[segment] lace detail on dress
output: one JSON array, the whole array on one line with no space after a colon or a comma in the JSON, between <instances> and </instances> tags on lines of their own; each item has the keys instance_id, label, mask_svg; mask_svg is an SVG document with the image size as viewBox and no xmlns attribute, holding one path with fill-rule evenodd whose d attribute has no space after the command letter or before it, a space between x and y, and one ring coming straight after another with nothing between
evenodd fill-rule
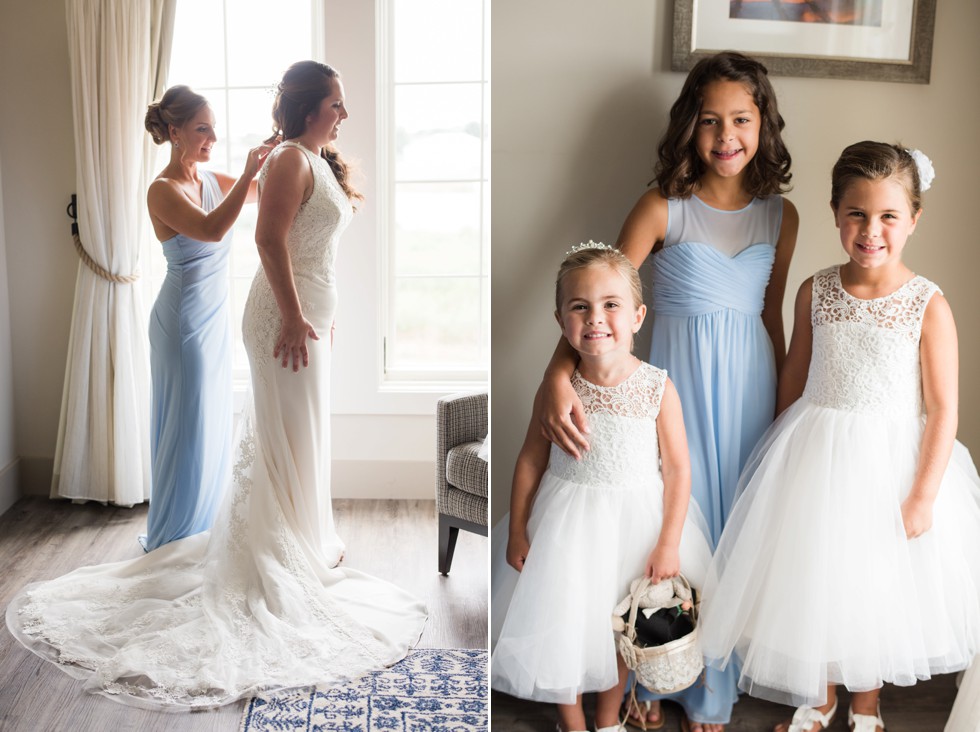
<instances>
[{"instance_id":1,"label":"lace detail on dress","mask_svg":"<svg viewBox=\"0 0 980 732\"><path fill-rule=\"evenodd\" d=\"M592 431L591 448L578 462L554 445L551 450L549 470L560 478L587 486L591 489L616 488L634 489L653 482L661 484L656 423L667 375L663 370L642 362L634 373L617 386L605 387L588 382L576 371L572 378L572 384L583 403Z\"/></svg>"},{"instance_id":2,"label":"lace detail on dress","mask_svg":"<svg viewBox=\"0 0 980 732\"><path fill-rule=\"evenodd\" d=\"M335 284L335 262L341 236L353 218L353 208L326 161L303 146L294 142L284 142L269 155L269 161L282 150L293 146L305 154L313 173L313 190L309 198L301 205L287 235L287 247L301 306L306 317L314 299L307 292L308 288ZM268 351L270 358L281 324L281 314L261 265L253 281L246 305L246 316L243 323L243 337L247 346L255 346L255 352ZM268 160L258 175L260 182L264 184L268 171Z\"/></svg>"},{"instance_id":3,"label":"lace detail on dress","mask_svg":"<svg viewBox=\"0 0 980 732\"><path fill-rule=\"evenodd\" d=\"M922 320L929 301L940 288L928 280L917 275L888 296L871 300L862 300L847 293L841 286L839 266L820 271L814 276L811 314L813 346L805 396L817 405L846 410L896 415L922 414L921 373L919 354Z\"/></svg>"}]
</instances>

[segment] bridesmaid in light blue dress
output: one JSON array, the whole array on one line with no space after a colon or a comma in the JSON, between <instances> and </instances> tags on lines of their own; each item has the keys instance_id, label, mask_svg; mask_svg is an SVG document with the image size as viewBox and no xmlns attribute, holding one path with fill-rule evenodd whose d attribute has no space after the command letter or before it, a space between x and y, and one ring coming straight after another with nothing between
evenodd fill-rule
<instances>
[{"instance_id":1,"label":"bridesmaid in light blue dress","mask_svg":"<svg viewBox=\"0 0 980 732\"><path fill-rule=\"evenodd\" d=\"M723 52L697 62L671 109L668 128L659 145L655 188L639 199L624 224L617 244L637 269L652 255L652 335L650 363L667 371L680 396L691 459L691 491L717 543L730 511L743 463L775 414L778 369L786 355L781 306L798 227L798 212L780 195L790 183L790 156L781 138L783 123L764 65L735 52ZM636 695L644 705L639 712L654 729L664 725L657 699L670 699L684 707L682 730L716 732L729 722L737 694L737 663L723 672L708 668L703 682L670 696L656 696L639 687ZM548 438L570 451L587 448L581 432L581 409L568 394L569 360L560 346L543 385L541 419ZM633 713L629 723L640 722Z\"/></svg>"},{"instance_id":2,"label":"bridesmaid in light blue dress","mask_svg":"<svg viewBox=\"0 0 980 732\"><path fill-rule=\"evenodd\" d=\"M245 202L256 199L254 178L270 146L264 145L251 150L241 179L197 169L198 163L208 162L215 142L214 115L205 98L182 86L175 86L147 108L146 127L156 143L171 142L170 162L149 187L147 199L151 220L167 261L167 274L151 314L149 331L153 393L151 434L152 483L147 535L139 538L146 551L210 528L230 475L232 427L231 348L228 275L231 228Z\"/></svg>"}]
</instances>

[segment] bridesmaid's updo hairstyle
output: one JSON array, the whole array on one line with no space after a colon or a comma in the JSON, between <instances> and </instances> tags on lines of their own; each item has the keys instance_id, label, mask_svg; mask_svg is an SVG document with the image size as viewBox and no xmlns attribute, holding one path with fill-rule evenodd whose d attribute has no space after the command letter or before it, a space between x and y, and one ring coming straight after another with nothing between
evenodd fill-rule
<instances>
[{"instance_id":1,"label":"bridesmaid's updo hairstyle","mask_svg":"<svg viewBox=\"0 0 980 732\"><path fill-rule=\"evenodd\" d=\"M340 78L338 72L328 65L310 60L297 62L287 69L277 87L272 112L274 124L274 133L270 141L278 136L286 141L300 136L306 131L306 119L308 115L317 111L322 100L334 93L334 79ZM352 200L363 200L363 196L350 183L350 168L333 147L329 145L321 149L321 156L328 162L345 194Z\"/></svg>"},{"instance_id":2,"label":"bridesmaid's updo hairstyle","mask_svg":"<svg viewBox=\"0 0 980 732\"><path fill-rule=\"evenodd\" d=\"M602 244L591 243L577 247L567 254L559 269L556 279L556 310L560 313L563 300L562 286L565 279L571 272L595 266L604 266L618 273L629 285L634 307L639 308L643 303L642 284L638 273L628 258L618 249Z\"/></svg>"},{"instance_id":3,"label":"bridesmaid's updo hairstyle","mask_svg":"<svg viewBox=\"0 0 980 732\"><path fill-rule=\"evenodd\" d=\"M893 177L902 184L908 195L912 215L919 212L922 206L921 190L922 186L917 165L911 153L903 146L871 141L862 141L846 147L832 170L832 182L831 205L836 212L847 189L855 180L862 179L872 181L879 181Z\"/></svg>"},{"instance_id":4,"label":"bridesmaid's updo hairstyle","mask_svg":"<svg viewBox=\"0 0 980 732\"><path fill-rule=\"evenodd\" d=\"M702 59L691 69L680 93L670 111L668 127L659 143L654 182L665 198L687 198L691 196L706 168L695 148L695 131L702 109L705 87L716 81L731 81L741 84L749 94L758 108L761 116L757 151L745 169L744 188L753 196L761 197L784 192L789 189L791 157L781 137L785 123L778 110L775 92L769 80L767 68L761 63L738 52L725 51Z\"/></svg>"},{"instance_id":5,"label":"bridesmaid's updo hairstyle","mask_svg":"<svg viewBox=\"0 0 980 732\"><path fill-rule=\"evenodd\" d=\"M207 99L184 85L177 85L169 88L159 100L153 102L148 106L145 118L145 128L151 135L154 142L159 145L170 140L169 125L180 128L193 118L200 110L208 104Z\"/></svg>"}]
</instances>

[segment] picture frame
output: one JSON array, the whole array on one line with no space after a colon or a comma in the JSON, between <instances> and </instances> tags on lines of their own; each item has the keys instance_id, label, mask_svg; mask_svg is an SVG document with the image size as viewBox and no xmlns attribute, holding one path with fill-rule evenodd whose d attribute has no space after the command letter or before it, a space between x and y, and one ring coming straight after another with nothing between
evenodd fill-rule
<instances>
[{"instance_id":1,"label":"picture frame","mask_svg":"<svg viewBox=\"0 0 980 732\"><path fill-rule=\"evenodd\" d=\"M722 50L735 50L758 59L775 75L929 84L930 79L936 0L853 0L847 3L836 0L742 0L675 0L671 70L687 71L700 59ZM788 19L788 9L800 14L802 5L819 10L821 6L843 5L871 8L873 22L865 24L834 22L804 22ZM744 16L778 13L784 17L757 19ZM731 17L736 9L743 17Z\"/></svg>"}]
</instances>

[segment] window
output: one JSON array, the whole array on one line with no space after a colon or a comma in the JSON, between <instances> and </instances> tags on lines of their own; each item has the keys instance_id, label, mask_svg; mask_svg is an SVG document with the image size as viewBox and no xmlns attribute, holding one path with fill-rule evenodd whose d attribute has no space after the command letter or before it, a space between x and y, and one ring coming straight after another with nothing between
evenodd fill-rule
<instances>
[{"instance_id":1,"label":"window","mask_svg":"<svg viewBox=\"0 0 980 732\"><path fill-rule=\"evenodd\" d=\"M384 247L384 369L386 382L425 381L486 381L488 369L489 325L489 0L384 0L379 4L381 120L380 190Z\"/></svg>"},{"instance_id":2,"label":"window","mask_svg":"<svg viewBox=\"0 0 980 732\"><path fill-rule=\"evenodd\" d=\"M177 6L168 85L185 84L207 98L215 113L217 140L210 163L202 168L216 170L237 177L243 170L248 151L272 133L271 111L275 87L287 67L298 59L314 58L318 40L311 29L319 26L313 22L315 0L205 0L182 0ZM252 279L260 263L254 241L257 206L246 204L234 227L229 275L234 333L234 373L237 381L247 380L249 371L240 330L244 306ZM166 274L166 264L158 243L152 240L148 260L148 301L153 303ZM163 145L157 159L156 171L163 167L168 145Z\"/></svg>"}]
</instances>

